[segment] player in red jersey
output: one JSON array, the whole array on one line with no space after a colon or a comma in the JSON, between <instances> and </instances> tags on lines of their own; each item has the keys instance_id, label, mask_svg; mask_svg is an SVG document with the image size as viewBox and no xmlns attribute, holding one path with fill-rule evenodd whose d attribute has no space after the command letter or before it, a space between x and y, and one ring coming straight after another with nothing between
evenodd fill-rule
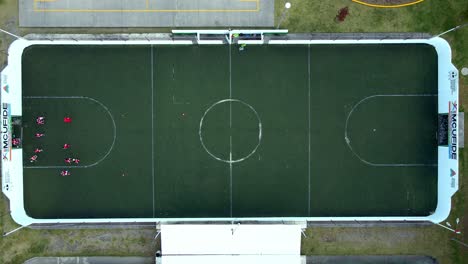
<instances>
[{"instance_id":1,"label":"player in red jersey","mask_svg":"<svg viewBox=\"0 0 468 264\"><path fill-rule=\"evenodd\" d=\"M36 119L36 123L39 125L44 125L45 121L45 117L41 116Z\"/></svg>"},{"instance_id":2,"label":"player in red jersey","mask_svg":"<svg viewBox=\"0 0 468 264\"><path fill-rule=\"evenodd\" d=\"M43 152L43 149L36 148L34 151L34 153L39 153Z\"/></svg>"},{"instance_id":3,"label":"player in red jersey","mask_svg":"<svg viewBox=\"0 0 468 264\"><path fill-rule=\"evenodd\" d=\"M12 141L13 146L18 146L20 143L20 139L16 138L13 138Z\"/></svg>"},{"instance_id":4,"label":"player in red jersey","mask_svg":"<svg viewBox=\"0 0 468 264\"><path fill-rule=\"evenodd\" d=\"M38 157L37 155L34 155L30 158L30 162L36 162Z\"/></svg>"}]
</instances>

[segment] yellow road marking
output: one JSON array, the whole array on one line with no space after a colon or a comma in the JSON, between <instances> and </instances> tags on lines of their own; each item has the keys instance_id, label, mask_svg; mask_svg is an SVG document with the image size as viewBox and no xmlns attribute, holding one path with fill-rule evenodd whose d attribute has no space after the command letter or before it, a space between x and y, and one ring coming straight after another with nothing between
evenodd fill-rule
<instances>
[{"instance_id":1,"label":"yellow road marking","mask_svg":"<svg viewBox=\"0 0 468 264\"><path fill-rule=\"evenodd\" d=\"M409 6L417 4L422 2L426 0L416 0L413 2L408 3L404 4L394 5L381 5L371 4L357 0L352 0L353 2L367 6L371 7L382 8L397 8Z\"/></svg>"},{"instance_id":2,"label":"yellow road marking","mask_svg":"<svg viewBox=\"0 0 468 264\"><path fill-rule=\"evenodd\" d=\"M100 12L104 13L108 12L120 12L129 13L134 12L138 13L145 12L181 12L179 13L186 12L258 12L258 10L250 10L240 9L238 10L234 9L230 10L222 9L209 9L205 10L201 9L197 10L195 9L181 10L183 9L175 10L166 9L168 10L145 9L137 10L138 9L133 10L111 9L94 10L92 9L39 9L37 8L33 11L38 12Z\"/></svg>"},{"instance_id":3,"label":"yellow road marking","mask_svg":"<svg viewBox=\"0 0 468 264\"><path fill-rule=\"evenodd\" d=\"M199 12L252 12L260 12L260 5L259 0L237 0L240 2L251 2L256 3L256 9L149 9L149 0L146 0L146 9L55 9L41 8L37 8L37 2L55 2L59 0L33 0L34 3L33 8L33 12L53 12L51 13L60 12L85 12L90 13L94 12L99 13L109 13L116 12L129 13L136 12L134 13L155 12L168 13L172 12L177 13L177 12L181 13L186 12L186 13Z\"/></svg>"}]
</instances>

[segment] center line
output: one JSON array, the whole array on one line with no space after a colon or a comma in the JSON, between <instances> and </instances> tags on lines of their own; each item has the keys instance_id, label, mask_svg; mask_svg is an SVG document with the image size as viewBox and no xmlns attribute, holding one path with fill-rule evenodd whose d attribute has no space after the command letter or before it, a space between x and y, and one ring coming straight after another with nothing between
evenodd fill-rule
<instances>
[{"instance_id":1,"label":"center line","mask_svg":"<svg viewBox=\"0 0 468 264\"><path fill-rule=\"evenodd\" d=\"M230 217L233 217L233 205L232 201L233 197L232 186L233 182L232 175L232 169L233 163L231 162L229 163L230 169L230 202L231 200L230 205ZM232 153L230 153L230 161L232 161Z\"/></svg>"},{"instance_id":2,"label":"center line","mask_svg":"<svg viewBox=\"0 0 468 264\"><path fill-rule=\"evenodd\" d=\"M233 180L232 173L232 101L229 102L230 110L229 124L230 128L230 151L229 155L230 179L230 215L232 218L233 214L233 198L232 184ZM229 99L232 99L232 71L231 46L228 46L229 50Z\"/></svg>"},{"instance_id":3,"label":"center line","mask_svg":"<svg viewBox=\"0 0 468 264\"><path fill-rule=\"evenodd\" d=\"M151 115L152 121L151 119L152 132L151 136L152 144L152 197L153 215L153 219L155 216L155 180L154 175L155 177L154 162L154 70L153 45L151 45Z\"/></svg>"},{"instance_id":4,"label":"center line","mask_svg":"<svg viewBox=\"0 0 468 264\"><path fill-rule=\"evenodd\" d=\"M310 121L311 117L310 118L311 104L311 92L310 88L311 84L311 78L310 73L311 69L310 68L310 55L311 57L310 50L310 45L309 43L308 50L308 116L308 167L308 216L310 216L311 206L311 169L310 165L311 159L311 125Z\"/></svg>"}]
</instances>

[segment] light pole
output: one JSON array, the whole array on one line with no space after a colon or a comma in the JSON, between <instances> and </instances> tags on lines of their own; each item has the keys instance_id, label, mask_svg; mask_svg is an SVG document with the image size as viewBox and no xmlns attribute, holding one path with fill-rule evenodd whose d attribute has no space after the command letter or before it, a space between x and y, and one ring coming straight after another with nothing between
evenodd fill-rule
<instances>
[{"instance_id":1,"label":"light pole","mask_svg":"<svg viewBox=\"0 0 468 264\"><path fill-rule=\"evenodd\" d=\"M468 26L468 23L464 23L466 24L462 24L457 26L450 29L435 36L435 37L439 37L453 31L457 30L466 26Z\"/></svg>"},{"instance_id":2,"label":"light pole","mask_svg":"<svg viewBox=\"0 0 468 264\"><path fill-rule=\"evenodd\" d=\"M277 29L279 29L280 26L286 15L288 11L291 7L291 3L290 2L286 2L284 7L285 7L282 12L282 14L278 23Z\"/></svg>"},{"instance_id":3,"label":"light pole","mask_svg":"<svg viewBox=\"0 0 468 264\"><path fill-rule=\"evenodd\" d=\"M453 229L444 225L443 225L439 223L435 223L435 224L448 230L451 231L456 234L461 234L461 232L459 230Z\"/></svg>"},{"instance_id":4,"label":"light pole","mask_svg":"<svg viewBox=\"0 0 468 264\"><path fill-rule=\"evenodd\" d=\"M16 38L18 39L22 39L23 38L19 36L9 32L0 28L0 32L2 32L6 34Z\"/></svg>"}]
</instances>

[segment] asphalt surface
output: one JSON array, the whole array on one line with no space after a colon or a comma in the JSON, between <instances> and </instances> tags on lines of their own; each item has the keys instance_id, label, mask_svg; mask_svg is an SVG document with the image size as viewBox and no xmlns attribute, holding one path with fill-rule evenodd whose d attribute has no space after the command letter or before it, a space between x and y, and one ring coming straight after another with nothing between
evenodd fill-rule
<instances>
[{"instance_id":1,"label":"asphalt surface","mask_svg":"<svg viewBox=\"0 0 468 264\"><path fill-rule=\"evenodd\" d=\"M82 1L64 0L19 0L19 7L20 27L27 27L229 27L272 27L274 23L274 1L264 0L241 1L237 0L219 0L215 1L205 0L124 0L120 1L106 0L95 1L91 0Z\"/></svg>"}]
</instances>

